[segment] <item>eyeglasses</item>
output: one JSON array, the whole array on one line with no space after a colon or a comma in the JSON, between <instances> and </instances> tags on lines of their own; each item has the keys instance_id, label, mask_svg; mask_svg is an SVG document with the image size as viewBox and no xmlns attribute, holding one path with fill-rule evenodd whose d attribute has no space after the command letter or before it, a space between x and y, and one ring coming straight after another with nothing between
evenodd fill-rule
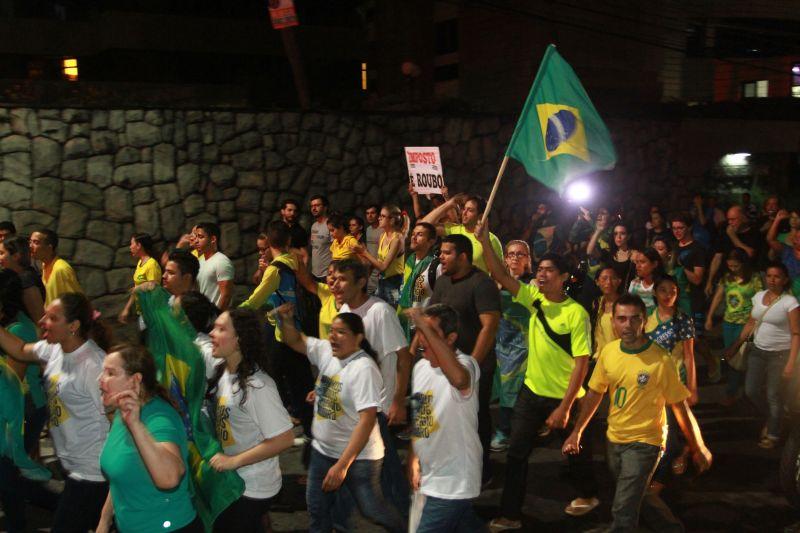
<instances>
[{"instance_id":1,"label":"eyeglasses","mask_svg":"<svg viewBox=\"0 0 800 533\"><path fill-rule=\"evenodd\" d=\"M378 218L387 218L388 216L389 215L381 214L380 214Z\"/></svg>"},{"instance_id":2,"label":"eyeglasses","mask_svg":"<svg viewBox=\"0 0 800 533\"><path fill-rule=\"evenodd\" d=\"M509 252L505 255L510 258L524 258L529 257L529 254L525 252Z\"/></svg>"}]
</instances>

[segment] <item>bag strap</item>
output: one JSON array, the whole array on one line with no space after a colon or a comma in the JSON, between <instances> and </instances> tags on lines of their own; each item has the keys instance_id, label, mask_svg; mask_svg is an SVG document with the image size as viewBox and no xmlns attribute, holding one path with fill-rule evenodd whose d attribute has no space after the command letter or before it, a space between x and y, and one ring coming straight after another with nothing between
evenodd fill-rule
<instances>
[{"instance_id":1,"label":"bag strap","mask_svg":"<svg viewBox=\"0 0 800 533\"><path fill-rule=\"evenodd\" d=\"M545 332L552 341L568 355L573 356L571 345L571 333L563 334L556 333L550 326L544 314L540 300L536 300L531 304L536 310L536 315Z\"/></svg>"},{"instance_id":2,"label":"bag strap","mask_svg":"<svg viewBox=\"0 0 800 533\"><path fill-rule=\"evenodd\" d=\"M764 313L761 318L757 322L752 333L753 340L755 336L762 323L771 307L781 299L784 293L782 293L768 305Z\"/></svg>"}]
</instances>

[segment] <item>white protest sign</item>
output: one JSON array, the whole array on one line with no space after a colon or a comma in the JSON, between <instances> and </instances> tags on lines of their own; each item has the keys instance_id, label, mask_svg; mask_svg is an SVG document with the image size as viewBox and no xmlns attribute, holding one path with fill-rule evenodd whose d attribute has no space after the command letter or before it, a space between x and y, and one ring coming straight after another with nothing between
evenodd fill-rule
<instances>
[{"instance_id":1,"label":"white protest sign","mask_svg":"<svg viewBox=\"0 0 800 533\"><path fill-rule=\"evenodd\" d=\"M443 172L440 155L438 147L405 147L405 154L407 162L409 176L409 180L416 192L420 194L442 194L442 187L444 187Z\"/></svg>"}]
</instances>

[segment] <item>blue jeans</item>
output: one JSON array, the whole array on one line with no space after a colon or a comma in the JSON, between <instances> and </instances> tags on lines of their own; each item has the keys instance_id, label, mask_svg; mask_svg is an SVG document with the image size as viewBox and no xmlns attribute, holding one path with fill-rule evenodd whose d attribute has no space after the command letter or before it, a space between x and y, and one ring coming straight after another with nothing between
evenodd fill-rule
<instances>
[{"instance_id":1,"label":"blue jeans","mask_svg":"<svg viewBox=\"0 0 800 533\"><path fill-rule=\"evenodd\" d=\"M616 482L616 487L612 504L613 521L609 531L618 532L632 532L637 530L640 512L653 530L683 532L683 527L679 520L674 516L660 497L654 494L645 494L652 476L662 454L661 447L639 442L620 444L607 442L607 460L609 468Z\"/></svg>"},{"instance_id":2,"label":"blue jeans","mask_svg":"<svg viewBox=\"0 0 800 533\"><path fill-rule=\"evenodd\" d=\"M729 366L728 367L728 382L726 388L726 396L730 398L735 398L742 386L744 381L744 373ZM723 345L726 349L736 341L745 324L739 324L723 321L722 326Z\"/></svg>"},{"instance_id":3,"label":"blue jeans","mask_svg":"<svg viewBox=\"0 0 800 533\"><path fill-rule=\"evenodd\" d=\"M395 444L395 439L388 426L388 419L384 413L378 413L377 420L385 448L381 478L381 488L385 497L399 512L407 521L410 505L408 480Z\"/></svg>"},{"instance_id":4,"label":"blue jeans","mask_svg":"<svg viewBox=\"0 0 800 533\"><path fill-rule=\"evenodd\" d=\"M385 501L380 485L380 477L383 460L356 460L351 464L344 481L344 485L364 517L371 522L393 532L405 532L406 526L396 509ZM347 519L352 511L347 499L337 498L339 491L327 492L322 491L322 483L328 471L337 461L320 453L312 447L308 476L306 495L307 506L310 518L309 531L328 533L334 530L334 508L337 518Z\"/></svg>"},{"instance_id":5,"label":"blue jeans","mask_svg":"<svg viewBox=\"0 0 800 533\"><path fill-rule=\"evenodd\" d=\"M788 351L772 352L761 350L753 346L748 354L745 387L745 392L747 396L760 411L767 416L767 436L779 438L782 407L781 389L782 383L782 374L788 358Z\"/></svg>"},{"instance_id":6,"label":"blue jeans","mask_svg":"<svg viewBox=\"0 0 800 533\"><path fill-rule=\"evenodd\" d=\"M426 496L421 518L415 533L442 533L447 532L474 533L487 531L486 526L476 515L472 507L471 500L465 499L458 499L450 500Z\"/></svg>"}]
</instances>

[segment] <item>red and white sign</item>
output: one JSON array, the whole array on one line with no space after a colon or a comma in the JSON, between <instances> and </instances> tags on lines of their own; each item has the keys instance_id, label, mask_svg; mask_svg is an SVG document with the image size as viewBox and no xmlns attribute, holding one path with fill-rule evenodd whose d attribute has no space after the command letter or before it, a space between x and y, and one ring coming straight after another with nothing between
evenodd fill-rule
<instances>
[{"instance_id":1,"label":"red and white sign","mask_svg":"<svg viewBox=\"0 0 800 533\"><path fill-rule=\"evenodd\" d=\"M273 28L276 29L282 29L299 25L295 9L293 0L268 0L269 12Z\"/></svg>"},{"instance_id":2,"label":"red and white sign","mask_svg":"<svg viewBox=\"0 0 800 533\"><path fill-rule=\"evenodd\" d=\"M405 147L405 154L408 168L409 180L417 193L422 194L442 194L442 187L444 187L443 170L439 151L439 147Z\"/></svg>"}]
</instances>

